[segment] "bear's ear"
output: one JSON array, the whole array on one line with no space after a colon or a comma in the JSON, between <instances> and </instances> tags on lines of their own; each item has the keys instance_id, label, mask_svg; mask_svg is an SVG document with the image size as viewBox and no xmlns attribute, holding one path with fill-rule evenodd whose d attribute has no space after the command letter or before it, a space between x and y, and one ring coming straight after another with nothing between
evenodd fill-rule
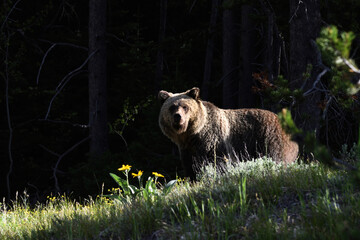
<instances>
[{"instance_id":1,"label":"bear's ear","mask_svg":"<svg viewBox=\"0 0 360 240\"><path fill-rule=\"evenodd\" d=\"M200 89L196 87L195 87L191 89L187 91L186 90L186 95L187 95L195 99L195 100L199 100L200 98Z\"/></svg>"},{"instance_id":2,"label":"bear's ear","mask_svg":"<svg viewBox=\"0 0 360 240\"><path fill-rule=\"evenodd\" d=\"M162 102L160 103L164 103L166 99L167 99L172 96L172 95L173 94L166 91L162 90L160 91L159 91L158 95L158 99Z\"/></svg>"}]
</instances>

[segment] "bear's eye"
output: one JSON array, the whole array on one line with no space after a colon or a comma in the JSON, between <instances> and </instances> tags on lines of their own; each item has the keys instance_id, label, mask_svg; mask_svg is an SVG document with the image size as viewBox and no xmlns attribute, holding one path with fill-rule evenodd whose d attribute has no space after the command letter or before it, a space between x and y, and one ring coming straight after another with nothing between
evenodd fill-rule
<instances>
[{"instance_id":1,"label":"bear's eye","mask_svg":"<svg viewBox=\"0 0 360 240\"><path fill-rule=\"evenodd\" d=\"M189 111L188 110L188 107L186 106L182 106L185 112Z\"/></svg>"}]
</instances>

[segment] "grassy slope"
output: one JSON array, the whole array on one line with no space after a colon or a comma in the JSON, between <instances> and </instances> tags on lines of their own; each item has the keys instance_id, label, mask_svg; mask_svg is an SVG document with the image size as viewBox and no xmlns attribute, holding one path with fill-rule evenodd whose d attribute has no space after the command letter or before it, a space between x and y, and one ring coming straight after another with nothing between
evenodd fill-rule
<instances>
[{"instance_id":1,"label":"grassy slope","mask_svg":"<svg viewBox=\"0 0 360 240\"><path fill-rule=\"evenodd\" d=\"M268 160L261 159L253 162L231 164L227 161L218 172L212 166L204 167L199 181L193 184L183 182L179 184L166 196L153 196L153 200L147 202L141 196L124 202L110 201L101 196L95 200L90 199L81 205L64 197L52 198L44 205L39 205L34 209L29 209L25 198L18 200L11 209L7 209L2 205L0 215L0 239L241 239L270 239L274 238L299 239L315 238L328 239L348 239L360 236L360 201L358 188L351 183L346 173L329 169L320 164L296 164L286 167L274 163Z\"/></svg>"}]
</instances>

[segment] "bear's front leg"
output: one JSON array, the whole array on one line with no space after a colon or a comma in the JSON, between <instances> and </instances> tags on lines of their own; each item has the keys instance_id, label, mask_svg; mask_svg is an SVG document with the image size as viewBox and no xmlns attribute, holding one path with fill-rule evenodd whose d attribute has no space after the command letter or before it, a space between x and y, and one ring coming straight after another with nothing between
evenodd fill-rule
<instances>
[{"instance_id":1,"label":"bear's front leg","mask_svg":"<svg viewBox=\"0 0 360 240\"><path fill-rule=\"evenodd\" d=\"M183 168L187 177L190 177L191 180L195 180L196 176L195 172L193 168L193 163L194 157L192 153L191 155L191 152L187 150L184 150L180 149L180 156Z\"/></svg>"}]
</instances>

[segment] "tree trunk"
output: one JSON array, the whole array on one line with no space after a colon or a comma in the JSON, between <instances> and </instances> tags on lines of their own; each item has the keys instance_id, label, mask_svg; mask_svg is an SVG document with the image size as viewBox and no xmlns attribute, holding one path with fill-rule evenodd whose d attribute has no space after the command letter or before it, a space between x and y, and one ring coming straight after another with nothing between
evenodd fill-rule
<instances>
[{"instance_id":1,"label":"tree trunk","mask_svg":"<svg viewBox=\"0 0 360 240\"><path fill-rule=\"evenodd\" d=\"M92 155L99 156L108 150L108 138L107 115L107 80L106 69L107 63L106 44L106 40L105 36L106 32L106 0L89 0L89 55L95 53L90 59L88 64L89 74L89 123L91 140L90 141L90 152Z\"/></svg>"},{"instance_id":2,"label":"tree trunk","mask_svg":"<svg viewBox=\"0 0 360 240\"><path fill-rule=\"evenodd\" d=\"M215 29L217 20L219 4L220 0L212 0L212 7L210 20L209 29L209 36L207 44L206 55L205 59L204 72L204 77L201 90L201 95L204 100L209 100L209 91L211 79L211 74L213 57L215 41Z\"/></svg>"},{"instance_id":3,"label":"tree trunk","mask_svg":"<svg viewBox=\"0 0 360 240\"><path fill-rule=\"evenodd\" d=\"M160 25L159 29L158 44L159 44L157 54L157 66L155 80L155 90L156 94L159 90L161 90L162 83L163 69L164 63L163 65L164 58L163 47L163 43L165 36L166 27L167 7L167 0L160 0L160 21L159 25Z\"/></svg>"},{"instance_id":4,"label":"tree trunk","mask_svg":"<svg viewBox=\"0 0 360 240\"><path fill-rule=\"evenodd\" d=\"M320 14L320 8L318 0L290 0L290 85L292 89L300 88L305 92L311 88L319 72L317 68L317 52L311 42L315 40L319 33L320 29L320 23L321 19ZM298 109L296 109L294 118L298 126L308 131L318 130L320 119L320 108L317 106L320 101L320 93L316 92L306 97L301 103ZM310 77L304 77L304 76L310 63L312 65L312 69Z\"/></svg>"},{"instance_id":5,"label":"tree trunk","mask_svg":"<svg viewBox=\"0 0 360 240\"><path fill-rule=\"evenodd\" d=\"M239 55L238 50L238 40L236 32L235 13L233 9L225 9L223 12L223 57L222 61L223 67L223 75L222 79L223 83L223 108L227 108L232 109L237 107L238 97L238 83L239 85L238 74L239 65L238 58Z\"/></svg>"},{"instance_id":6,"label":"tree trunk","mask_svg":"<svg viewBox=\"0 0 360 240\"><path fill-rule=\"evenodd\" d=\"M264 46L265 50L264 61L264 67L267 73L269 82L273 82L274 77L276 79L280 72L280 67L282 54L281 49L281 45L283 41L278 30L276 22L276 17L273 9L269 2L260 1L262 11L266 14L267 18L267 24L266 28L265 35L266 36ZM286 68L285 71L286 73Z\"/></svg>"},{"instance_id":7,"label":"tree trunk","mask_svg":"<svg viewBox=\"0 0 360 240\"><path fill-rule=\"evenodd\" d=\"M253 74L253 69L252 65L254 61L254 51L255 29L254 27L255 25L251 18L252 10L253 12L253 7L249 5L243 5L241 9L241 52L240 50L241 57L241 71L239 89L239 107L244 108L254 107L254 102L252 91L253 81L252 72Z\"/></svg>"},{"instance_id":8,"label":"tree trunk","mask_svg":"<svg viewBox=\"0 0 360 240\"><path fill-rule=\"evenodd\" d=\"M267 15L267 19L266 38L266 47L265 64L266 72L267 70L268 79L271 83L273 80L273 62L274 58L273 53L274 33L273 34L274 19L274 15L268 8L266 11Z\"/></svg>"}]
</instances>

